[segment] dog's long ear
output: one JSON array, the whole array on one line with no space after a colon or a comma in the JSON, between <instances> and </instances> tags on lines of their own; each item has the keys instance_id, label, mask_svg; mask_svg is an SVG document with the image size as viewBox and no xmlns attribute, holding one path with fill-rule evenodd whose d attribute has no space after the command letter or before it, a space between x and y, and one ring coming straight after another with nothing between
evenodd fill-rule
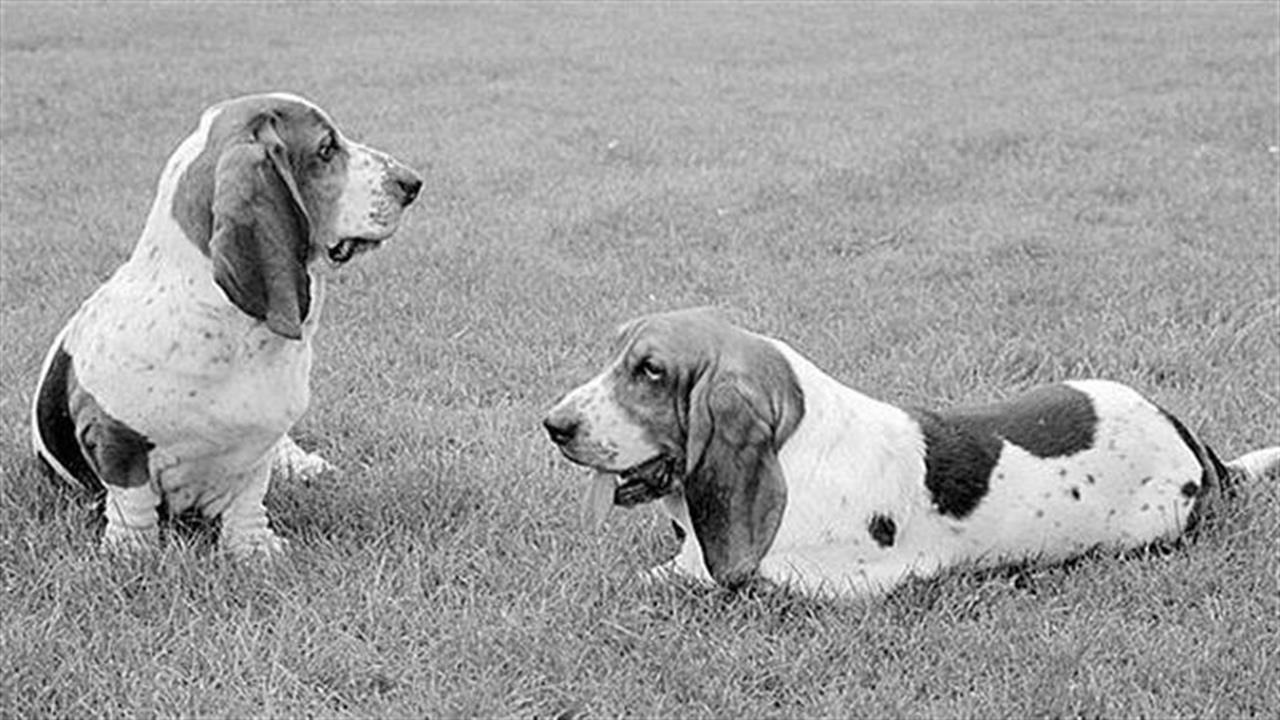
<instances>
[{"instance_id":1,"label":"dog's long ear","mask_svg":"<svg viewBox=\"0 0 1280 720\"><path fill-rule=\"evenodd\" d=\"M218 158L212 207L213 225L210 247L215 281L235 305L250 316L265 321L272 331L285 338L301 339L301 326L310 309L310 279L306 267L311 251L310 222L287 158L284 144L275 128L273 119L264 116L249 141L232 145Z\"/></svg>"},{"instance_id":2,"label":"dog's long ear","mask_svg":"<svg viewBox=\"0 0 1280 720\"><path fill-rule=\"evenodd\" d=\"M749 351L721 361L703 371L690 392L684 490L692 524L710 574L718 583L732 587L751 579L772 543L786 507L787 491L777 452L803 415L803 397L790 366L777 350L753 340Z\"/></svg>"}]
</instances>

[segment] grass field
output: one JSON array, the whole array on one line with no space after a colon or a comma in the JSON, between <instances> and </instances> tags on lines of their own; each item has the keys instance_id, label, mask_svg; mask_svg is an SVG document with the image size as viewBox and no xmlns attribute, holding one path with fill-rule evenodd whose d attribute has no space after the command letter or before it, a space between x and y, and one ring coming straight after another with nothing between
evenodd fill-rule
<instances>
[{"instance_id":1,"label":"grass field","mask_svg":"<svg viewBox=\"0 0 1280 720\"><path fill-rule=\"evenodd\" d=\"M656 511L615 512L601 534L585 533L575 511L588 477L558 458L537 423L556 397L602 365L613 325L639 314L694 304L716 304L750 327L782 338L863 392L905 405L989 400L1046 380L1101 375L1132 384L1178 414L1226 457L1280 441L1280 9L1274 4L590 4L540 5L4 3L0 5L0 472L0 667L3 717L165 716L264 717L1274 717L1280 696L1280 488L1257 486L1209 536L1183 548L918 584L877 603L826 603L774 593L638 585L634 573L674 553L675 541ZM61 322L131 251L164 161L208 104L232 95L286 88L318 101L355 137L391 151L425 172L424 197L392 244L340 271L329 287L310 409L296 435L345 469L344 476L273 487L268 507L293 553L272 567L244 567L214 554L207 532L173 529L156 555L125 562L96 555L90 510L52 488L28 454L27 406L40 359Z\"/></svg>"}]
</instances>

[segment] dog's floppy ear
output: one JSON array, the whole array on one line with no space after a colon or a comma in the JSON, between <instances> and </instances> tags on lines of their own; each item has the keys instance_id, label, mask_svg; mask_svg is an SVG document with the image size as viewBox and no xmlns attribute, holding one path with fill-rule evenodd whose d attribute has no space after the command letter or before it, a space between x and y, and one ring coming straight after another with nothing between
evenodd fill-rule
<instances>
[{"instance_id":1,"label":"dog's floppy ear","mask_svg":"<svg viewBox=\"0 0 1280 720\"><path fill-rule=\"evenodd\" d=\"M684 493L694 530L711 576L720 584L732 587L751 579L771 544L780 524L788 495L777 452L803 414L803 397L790 366L777 350L759 341L752 341L750 349L705 368L689 395Z\"/></svg>"},{"instance_id":2,"label":"dog's floppy ear","mask_svg":"<svg viewBox=\"0 0 1280 720\"><path fill-rule=\"evenodd\" d=\"M265 321L272 331L285 338L298 339L310 305L310 280L306 267L311 251L310 223L280 137L270 116L263 116L248 142L234 143L219 156L215 173L215 190L212 204L213 228L210 246L215 281L237 307L252 317Z\"/></svg>"}]
</instances>

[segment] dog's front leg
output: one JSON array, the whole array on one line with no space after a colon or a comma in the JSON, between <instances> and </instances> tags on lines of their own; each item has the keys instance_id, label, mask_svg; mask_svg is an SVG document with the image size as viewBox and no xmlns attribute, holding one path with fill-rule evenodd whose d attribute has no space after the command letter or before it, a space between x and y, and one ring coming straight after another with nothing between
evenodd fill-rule
<instances>
[{"instance_id":1,"label":"dog's front leg","mask_svg":"<svg viewBox=\"0 0 1280 720\"><path fill-rule=\"evenodd\" d=\"M667 562L650 568L641 575L646 582L666 581L678 577L684 577L700 582L715 583L706 567L700 545L695 534L683 494L673 493L662 498L662 507L666 514L680 529L683 535L681 549L674 558Z\"/></svg>"},{"instance_id":2,"label":"dog's front leg","mask_svg":"<svg viewBox=\"0 0 1280 720\"><path fill-rule=\"evenodd\" d=\"M275 534L269 526L264 501L269 485L271 473L270 455L247 472L247 480L220 515L221 521L220 543L223 549L238 557L246 557L260 554L269 556L280 554L286 549L286 542Z\"/></svg>"}]
</instances>

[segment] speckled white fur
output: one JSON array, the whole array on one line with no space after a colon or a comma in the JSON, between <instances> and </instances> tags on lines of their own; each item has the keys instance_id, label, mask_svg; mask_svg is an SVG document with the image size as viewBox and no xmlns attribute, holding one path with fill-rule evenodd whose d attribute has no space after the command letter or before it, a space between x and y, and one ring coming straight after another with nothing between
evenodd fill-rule
<instances>
[{"instance_id":1,"label":"speckled white fur","mask_svg":"<svg viewBox=\"0 0 1280 720\"><path fill-rule=\"evenodd\" d=\"M357 236L372 237L389 235L396 227L399 217L400 207L388 194L386 190L388 169L394 161L386 154L350 140L345 140L349 155L347 167L348 181L338 202L336 224L338 236Z\"/></svg>"},{"instance_id":2,"label":"speckled white fur","mask_svg":"<svg viewBox=\"0 0 1280 720\"><path fill-rule=\"evenodd\" d=\"M841 596L864 596L887 592L911 576L926 577L955 566L983 567L1023 560L1055 561L1077 555L1094 547L1129 548L1176 536L1186 528L1193 500L1181 491L1186 483L1200 484L1203 466L1159 408L1125 385L1091 379L1066 383L1089 397L1099 418L1091 448L1063 457L1040 458L1005 440L986 495L972 512L960 519L939 512L925 483L925 439L920 425L906 411L866 396L838 382L780 340L765 338L789 363L804 395L804 417L778 452L788 493L780 528L759 567L759 576L803 592ZM660 451L610 398L607 372L569 394L556 408L575 403L585 422L575 448L604 447L618 460L605 468L588 454L575 452L576 459L599 469L625 468L650 459ZM676 574L711 582L683 494L675 493L661 499L665 511L686 533L676 558L649 572L655 578ZM1231 464L1255 475L1280 465L1280 447L1253 453ZM886 547L874 540L867 528L876 514L892 518L897 528L893 544Z\"/></svg>"},{"instance_id":3,"label":"speckled white fur","mask_svg":"<svg viewBox=\"0 0 1280 720\"><path fill-rule=\"evenodd\" d=\"M575 408L588 422L591 431L584 434L577 444L577 453L579 461L603 472L620 472L652 458L662 450L652 441L642 427L632 421L621 406L615 400L613 368L609 368L569 393L556 406L562 408Z\"/></svg>"},{"instance_id":4,"label":"speckled white fur","mask_svg":"<svg viewBox=\"0 0 1280 720\"><path fill-rule=\"evenodd\" d=\"M129 490L107 485L105 545L128 545L153 536L162 496L172 514L195 506L208 516L222 518L221 542L236 554L279 551L283 544L268 527L263 503L272 470L287 477L307 478L332 468L327 462L298 448L286 434L308 407L312 344L324 298L324 281L317 273L310 273L310 309L302 325L301 341L282 337L235 306L214 281L211 259L186 236L173 214L174 194L183 172L202 151L224 103L205 111L196 130L179 145L164 168L146 224L131 257L85 302L55 340L40 376L45 377L56 350L63 346L73 358L77 380L109 415L145 436L155 447L149 457L151 484ZM401 208L386 197L387 155L344 140L350 154L348 176L332 232L334 236L384 237L396 229ZM63 476L70 475L42 445L39 432L33 432L35 448ZM278 99L311 104L297 96L280 93Z\"/></svg>"}]
</instances>

